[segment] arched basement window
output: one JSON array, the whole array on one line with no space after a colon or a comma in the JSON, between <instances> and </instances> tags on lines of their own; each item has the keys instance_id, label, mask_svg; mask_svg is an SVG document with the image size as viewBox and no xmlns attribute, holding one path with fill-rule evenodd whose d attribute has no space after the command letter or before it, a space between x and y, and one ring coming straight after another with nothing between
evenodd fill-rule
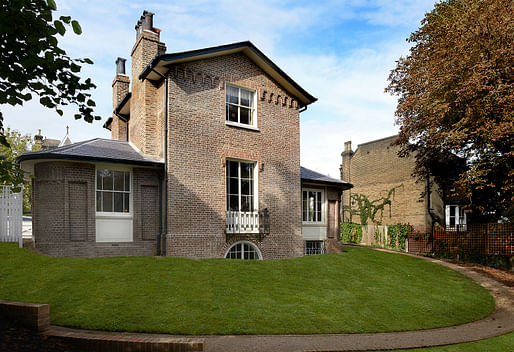
<instances>
[{"instance_id":1,"label":"arched basement window","mask_svg":"<svg viewBox=\"0 0 514 352\"><path fill-rule=\"evenodd\" d=\"M250 242L245 241L241 241L234 244L230 247L225 256L225 258L230 259L255 259L259 260L263 258L260 251L255 245Z\"/></svg>"}]
</instances>

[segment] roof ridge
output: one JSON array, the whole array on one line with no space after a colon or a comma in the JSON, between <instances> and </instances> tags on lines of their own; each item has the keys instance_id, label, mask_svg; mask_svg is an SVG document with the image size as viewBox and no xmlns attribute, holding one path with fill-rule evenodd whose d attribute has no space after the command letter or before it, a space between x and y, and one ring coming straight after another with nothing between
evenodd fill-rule
<instances>
[{"instance_id":1,"label":"roof ridge","mask_svg":"<svg viewBox=\"0 0 514 352\"><path fill-rule=\"evenodd\" d=\"M52 150L58 152L65 151L70 151L78 147L83 145L88 144L99 138L95 138L88 140L74 143L69 145L55 148L55 149Z\"/></svg>"}]
</instances>

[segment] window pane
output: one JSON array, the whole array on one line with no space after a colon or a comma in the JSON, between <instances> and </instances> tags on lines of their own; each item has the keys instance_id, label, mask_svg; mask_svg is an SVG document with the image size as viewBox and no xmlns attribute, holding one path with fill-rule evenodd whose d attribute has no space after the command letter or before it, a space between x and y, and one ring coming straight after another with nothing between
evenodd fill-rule
<instances>
[{"instance_id":1,"label":"window pane","mask_svg":"<svg viewBox=\"0 0 514 352\"><path fill-rule=\"evenodd\" d=\"M124 172L119 171L115 171L113 172L114 182L114 190L121 191L125 190L124 189Z\"/></svg>"},{"instance_id":2,"label":"window pane","mask_svg":"<svg viewBox=\"0 0 514 352\"><path fill-rule=\"evenodd\" d=\"M322 207L321 198L321 192L316 192L317 200L316 208L317 216L317 220L315 221L321 222L321 211Z\"/></svg>"},{"instance_id":3,"label":"window pane","mask_svg":"<svg viewBox=\"0 0 514 352\"><path fill-rule=\"evenodd\" d=\"M251 110L246 108L240 107L240 120L239 122L243 124L251 124Z\"/></svg>"},{"instance_id":4,"label":"window pane","mask_svg":"<svg viewBox=\"0 0 514 352\"><path fill-rule=\"evenodd\" d=\"M114 195L114 212L123 212L123 193L119 192L115 192Z\"/></svg>"},{"instance_id":5,"label":"window pane","mask_svg":"<svg viewBox=\"0 0 514 352\"><path fill-rule=\"evenodd\" d=\"M235 87L230 86L226 86L226 102L228 103L237 104L239 103L238 99L239 89Z\"/></svg>"},{"instance_id":6,"label":"window pane","mask_svg":"<svg viewBox=\"0 0 514 352\"><path fill-rule=\"evenodd\" d=\"M238 108L235 106L228 104L226 106L226 120L234 122L238 122Z\"/></svg>"},{"instance_id":7,"label":"window pane","mask_svg":"<svg viewBox=\"0 0 514 352\"><path fill-rule=\"evenodd\" d=\"M227 206L229 211L239 211L239 198L236 194L235 196L229 196L229 203Z\"/></svg>"},{"instance_id":8,"label":"window pane","mask_svg":"<svg viewBox=\"0 0 514 352\"><path fill-rule=\"evenodd\" d=\"M241 178L252 179L253 177L253 164L249 163L245 163L241 162Z\"/></svg>"},{"instance_id":9,"label":"window pane","mask_svg":"<svg viewBox=\"0 0 514 352\"><path fill-rule=\"evenodd\" d=\"M229 174L227 175L230 177L238 177L238 162L231 161L227 161L228 165Z\"/></svg>"},{"instance_id":10,"label":"window pane","mask_svg":"<svg viewBox=\"0 0 514 352\"><path fill-rule=\"evenodd\" d=\"M102 170L103 174L103 190L113 190L113 175L112 171L108 170Z\"/></svg>"},{"instance_id":11,"label":"window pane","mask_svg":"<svg viewBox=\"0 0 514 352\"><path fill-rule=\"evenodd\" d=\"M103 192L103 211L106 212L113 212L113 192Z\"/></svg>"},{"instance_id":12,"label":"window pane","mask_svg":"<svg viewBox=\"0 0 514 352\"><path fill-rule=\"evenodd\" d=\"M97 190L101 190L102 188L102 175L101 170L97 170Z\"/></svg>"},{"instance_id":13,"label":"window pane","mask_svg":"<svg viewBox=\"0 0 514 352\"><path fill-rule=\"evenodd\" d=\"M252 182L253 181L249 180L242 179L241 182L241 194L244 195L253 195Z\"/></svg>"},{"instance_id":14,"label":"window pane","mask_svg":"<svg viewBox=\"0 0 514 352\"><path fill-rule=\"evenodd\" d=\"M252 92L242 89L240 90L241 94L241 98L240 105L248 107L250 107L252 95L253 95Z\"/></svg>"},{"instance_id":15,"label":"window pane","mask_svg":"<svg viewBox=\"0 0 514 352\"><path fill-rule=\"evenodd\" d=\"M129 204L130 194L126 193L123 194L124 202L124 207L123 211L126 212L130 212L130 208Z\"/></svg>"},{"instance_id":16,"label":"window pane","mask_svg":"<svg viewBox=\"0 0 514 352\"><path fill-rule=\"evenodd\" d=\"M124 180L125 178L124 185L124 190L126 191L130 191L130 172L124 172Z\"/></svg>"},{"instance_id":17,"label":"window pane","mask_svg":"<svg viewBox=\"0 0 514 352\"><path fill-rule=\"evenodd\" d=\"M100 212L102 211L102 192L97 191L96 194L97 211Z\"/></svg>"},{"instance_id":18,"label":"window pane","mask_svg":"<svg viewBox=\"0 0 514 352\"><path fill-rule=\"evenodd\" d=\"M304 191L302 193L302 219L303 221L307 221L307 193L308 192Z\"/></svg>"},{"instance_id":19,"label":"window pane","mask_svg":"<svg viewBox=\"0 0 514 352\"><path fill-rule=\"evenodd\" d=\"M241 211L253 211L253 196L241 196Z\"/></svg>"},{"instance_id":20,"label":"window pane","mask_svg":"<svg viewBox=\"0 0 514 352\"><path fill-rule=\"evenodd\" d=\"M233 195L237 195L239 194L239 190L238 179L236 178L230 178L228 179L229 185L229 194Z\"/></svg>"}]
</instances>

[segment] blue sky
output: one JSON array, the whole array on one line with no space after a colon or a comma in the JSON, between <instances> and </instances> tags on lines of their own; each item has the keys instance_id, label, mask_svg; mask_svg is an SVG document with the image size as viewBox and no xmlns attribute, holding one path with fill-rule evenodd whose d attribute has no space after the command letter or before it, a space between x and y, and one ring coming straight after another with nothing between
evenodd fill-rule
<instances>
[{"instance_id":1,"label":"blue sky","mask_svg":"<svg viewBox=\"0 0 514 352\"><path fill-rule=\"evenodd\" d=\"M218 1L190 0L183 1L79 0L57 0L58 14L70 15L81 23L84 34L77 36L70 33L60 39L60 44L72 58L89 57L96 63L82 70L83 77L91 77L98 87L92 94L98 106L96 112L104 118L91 124L73 119L74 109L66 109L62 119L53 111L40 107L36 100L21 107L0 106L5 118L4 125L32 135L40 128L44 137L62 139L68 124L73 142L99 137L110 138L110 133L101 127L112 111L111 83L115 72L115 61L118 56L130 59L130 52L135 40L134 26L145 9L155 13L153 26L162 29L161 40L167 45L167 52L182 51L246 40L250 40L272 60L318 100L301 114L301 165L338 178L344 141L351 140L354 151L357 144L396 134L399 128L393 124L396 98L384 93L389 72L399 57L408 53L409 46L405 39L419 27L425 13L433 8L435 0L269 1L230 0Z\"/></svg>"}]
</instances>

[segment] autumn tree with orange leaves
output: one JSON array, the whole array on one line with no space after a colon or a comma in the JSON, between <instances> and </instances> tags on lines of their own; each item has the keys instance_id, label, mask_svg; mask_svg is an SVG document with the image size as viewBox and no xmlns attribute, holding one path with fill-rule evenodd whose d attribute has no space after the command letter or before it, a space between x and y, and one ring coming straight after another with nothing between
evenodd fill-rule
<instances>
[{"instance_id":1,"label":"autumn tree with orange leaves","mask_svg":"<svg viewBox=\"0 0 514 352\"><path fill-rule=\"evenodd\" d=\"M435 174L442 181L451 181L471 217L478 221L514 220L514 85L513 81L514 57L514 2L502 0L447 0L436 4L433 10L425 15L420 28L406 40L413 45L408 56L399 58L395 69L391 71L386 91L399 97L396 114L396 124L400 126L399 138L394 143L400 146L400 157L412 153L416 156L416 167L413 173L420 178ZM441 162L441 160L464 160L464 168L457 168L455 163Z\"/></svg>"}]
</instances>

